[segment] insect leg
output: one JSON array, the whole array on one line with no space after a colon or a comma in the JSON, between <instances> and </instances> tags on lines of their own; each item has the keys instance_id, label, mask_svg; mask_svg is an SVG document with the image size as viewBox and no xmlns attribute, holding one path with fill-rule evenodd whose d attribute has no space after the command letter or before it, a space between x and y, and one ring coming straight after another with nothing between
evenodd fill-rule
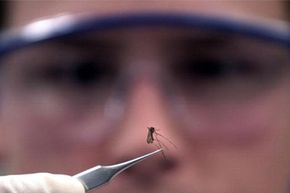
<instances>
[{"instance_id":1,"label":"insect leg","mask_svg":"<svg viewBox=\"0 0 290 193\"><path fill-rule=\"evenodd\" d=\"M166 140L173 146L177 149L177 147L171 140L164 136L159 133L155 132L156 135L155 136L156 140L158 135L159 136L165 139ZM165 145L165 147L166 147L166 146Z\"/></svg>"}]
</instances>

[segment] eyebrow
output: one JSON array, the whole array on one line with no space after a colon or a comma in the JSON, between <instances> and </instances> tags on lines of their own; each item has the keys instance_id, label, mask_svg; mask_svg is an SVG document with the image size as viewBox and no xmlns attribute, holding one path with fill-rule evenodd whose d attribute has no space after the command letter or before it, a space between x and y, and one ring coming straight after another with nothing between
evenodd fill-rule
<instances>
[{"instance_id":1,"label":"eyebrow","mask_svg":"<svg viewBox=\"0 0 290 193\"><path fill-rule=\"evenodd\" d=\"M83 48L90 49L101 49L99 50L106 49L118 49L120 48L120 44L116 41L112 40L107 39L109 38L93 37L65 37L67 38L60 39L52 43L56 45L68 47L73 47L83 49Z\"/></svg>"},{"instance_id":2,"label":"eyebrow","mask_svg":"<svg viewBox=\"0 0 290 193\"><path fill-rule=\"evenodd\" d=\"M197 37L192 36L188 37L185 37L181 39L180 44L183 45L191 47L200 46L206 47L211 46L216 46L227 45L231 43L235 38L233 36L224 34L209 34L209 35Z\"/></svg>"}]
</instances>

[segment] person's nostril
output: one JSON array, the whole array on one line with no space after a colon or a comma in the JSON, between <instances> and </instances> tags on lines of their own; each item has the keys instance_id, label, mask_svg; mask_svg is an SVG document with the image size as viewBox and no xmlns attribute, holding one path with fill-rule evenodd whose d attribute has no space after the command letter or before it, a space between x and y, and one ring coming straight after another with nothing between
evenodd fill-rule
<instances>
[{"instance_id":1,"label":"person's nostril","mask_svg":"<svg viewBox=\"0 0 290 193\"><path fill-rule=\"evenodd\" d=\"M178 163L178 161L172 157L166 157L166 158L156 156L158 157L151 158L143 162L138 164L135 166L129 168L125 171L126 175L131 176L129 175L136 176L138 175L149 176L153 174L156 175L162 175L162 173L167 172L169 172L173 170L177 167Z\"/></svg>"},{"instance_id":2,"label":"person's nostril","mask_svg":"<svg viewBox=\"0 0 290 193\"><path fill-rule=\"evenodd\" d=\"M127 180L129 180L134 184L139 187L142 187L143 189L148 191L157 185L162 178L170 172L175 170L178 164L178 161L173 157L169 157L168 155L165 159L163 156L156 156L145 161L130 168L129 168L124 172Z\"/></svg>"},{"instance_id":3,"label":"person's nostril","mask_svg":"<svg viewBox=\"0 0 290 193\"><path fill-rule=\"evenodd\" d=\"M169 157L165 157L167 158L160 160L158 164L160 166L157 168L160 168L160 170L165 171L170 171L177 167L177 160L174 159Z\"/></svg>"}]
</instances>

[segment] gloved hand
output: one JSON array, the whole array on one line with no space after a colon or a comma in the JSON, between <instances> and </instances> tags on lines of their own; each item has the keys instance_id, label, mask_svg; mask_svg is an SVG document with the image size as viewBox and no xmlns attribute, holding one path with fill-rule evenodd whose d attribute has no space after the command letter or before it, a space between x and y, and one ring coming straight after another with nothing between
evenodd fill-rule
<instances>
[{"instance_id":1,"label":"gloved hand","mask_svg":"<svg viewBox=\"0 0 290 193\"><path fill-rule=\"evenodd\" d=\"M34 174L17 175L1 176L0 179L0 192L3 193L85 193L83 185L76 179L70 176L66 175L60 175L45 173L36 173Z\"/></svg>"}]
</instances>

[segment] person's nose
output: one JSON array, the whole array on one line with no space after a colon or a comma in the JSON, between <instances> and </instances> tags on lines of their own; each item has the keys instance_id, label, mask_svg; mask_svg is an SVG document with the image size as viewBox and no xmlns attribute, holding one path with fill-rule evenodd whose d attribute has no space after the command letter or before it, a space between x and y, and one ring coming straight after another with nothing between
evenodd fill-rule
<instances>
[{"instance_id":1,"label":"person's nose","mask_svg":"<svg viewBox=\"0 0 290 193\"><path fill-rule=\"evenodd\" d=\"M164 150L164 154L157 155L141 164L128 170L127 175L130 179L134 178L137 183L146 181L148 183L148 178L153 183L156 179L152 177L152 173L163 175L167 171L171 171L175 169L178 163L177 157L173 153L177 150L166 141L159 137L160 142L156 141L156 135L152 144L147 144L146 140L148 132L148 127L155 127L161 134L167 138L174 140L171 126L167 112L165 101L162 96L161 91L158 86L149 80L140 80L135 85L128 100L129 102L125 119L120 127L118 135L111 146L112 147L111 151L113 156L115 156L115 160L123 161L149 152L158 149L160 145ZM141 175L145 180L139 179Z\"/></svg>"},{"instance_id":2,"label":"person's nose","mask_svg":"<svg viewBox=\"0 0 290 193\"><path fill-rule=\"evenodd\" d=\"M149 80L143 79L141 80L137 80L138 82L133 86L132 91L128 99L128 105L126 110L126 114L123 121L120 126L120 128L117 139L114 141L115 145L114 144L115 149L113 151L119 152L126 151L133 153L141 153L147 151L153 150L157 148L154 144L158 145L156 140L153 144L147 144L146 140L148 132L148 127L153 127L160 131L164 135L170 137L168 138L174 137L170 133L170 123L167 114L166 105L161 92L157 85L153 82ZM126 154L126 152L123 152L122 155Z\"/></svg>"}]
</instances>

